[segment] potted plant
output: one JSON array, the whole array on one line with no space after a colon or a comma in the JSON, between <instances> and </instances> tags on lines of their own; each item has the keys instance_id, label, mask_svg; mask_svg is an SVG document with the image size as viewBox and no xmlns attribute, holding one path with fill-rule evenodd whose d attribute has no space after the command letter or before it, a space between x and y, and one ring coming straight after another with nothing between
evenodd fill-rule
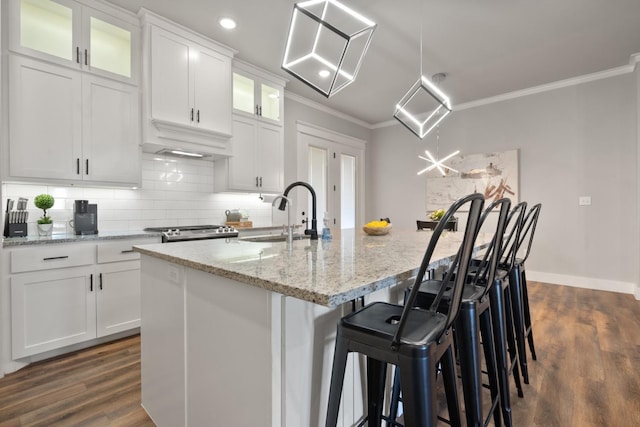
<instances>
[{"instance_id":1,"label":"potted plant","mask_svg":"<svg viewBox=\"0 0 640 427\"><path fill-rule=\"evenodd\" d=\"M51 195L47 194L40 194L34 198L34 203L36 207L43 210L43 216L37 220L38 235L43 236L50 236L52 233L52 228L53 226L51 217L47 215L47 209L53 207L55 200Z\"/></svg>"}]
</instances>

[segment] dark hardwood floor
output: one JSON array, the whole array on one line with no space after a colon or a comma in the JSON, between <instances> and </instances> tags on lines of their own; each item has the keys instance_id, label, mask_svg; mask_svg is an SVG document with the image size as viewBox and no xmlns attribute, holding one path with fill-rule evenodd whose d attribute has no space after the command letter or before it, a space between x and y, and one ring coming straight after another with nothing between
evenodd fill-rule
<instances>
[{"instance_id":1,"label":"dark hardwood floor","mask_svg":"<svg viewBox=\"0 0 640 427\"><path fill-rule=\"evenodd\" d=\"M551 427L640 427L640 302L629 295L530 282L529 289L538 361L529 360L530 384L524 386L525 397L521 399L512 391L514 427L540 426ZM140 405L140 337L135 336L29 366L0 380L0 427L17 426L154 426Z\"/></svg>"}]
</instances>

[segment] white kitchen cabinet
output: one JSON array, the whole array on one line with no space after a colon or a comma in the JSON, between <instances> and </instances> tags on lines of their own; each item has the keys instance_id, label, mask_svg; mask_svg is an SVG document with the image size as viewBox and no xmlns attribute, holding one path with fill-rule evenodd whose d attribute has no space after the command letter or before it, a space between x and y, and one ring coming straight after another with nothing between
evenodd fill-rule
<instances>
[{"instance_id":1,"label":"white kitchen cabinet","mask_svg":"<svg viewBox=\"0 0 640 427\"><path fill-rule=\"evenodd\" d=\"M96 295L93 280L93 267L81 267L22 274L11 277L11 302L12 358L17 359L27 356L86 341L96 337Z\"/></svg>"},{"instance_id":2,"label":"white kitchen cabinet","mask_svg":"<svg viewBox=\"0 0 640 427\"><path fill-rule=\"evenodd\" d=\"M113 184L140 185L139 112L138 87L86 74L64 67L16 55L10 55L9 124L9 154L8 175L13 178L62 180L67 181L87 181Z\"/></svg>"},{"instance_id":3,"label":"white kitchen cabinet","mask_svg":"<svg viewBox=\"0 0 640 427\"><path fill-rule=\"evenodd\" d=\"M229 146L228 142L232 132L231 105L232 101L231 60L235 51L145 10L141 13L145 27L144 34L145 39L144 48L145 73L143 77L145 92L144 117L144 141L147 146L153 146L181 148L212 154L228 155Z\"/></svg>"},{"instance_id":4,"label":"white kitchen cabinet","mask_svg":"<svg viewBox=\"0 0 640 427\"><path fill-rule=\"evenodd\" d=\"M105 242L89 243L52 244L40 247L26 246L6 250L5 256L9 258L7 265L10 273L6 282L10 289L11 313L11 337L12 359L18 359L134 329L140 327L141 310L140 291L140 255L132 250L134 244L157 243L160 239L155 238L125 239Z\"/></svg>"},{"instance_id":5,"label":"white kitchen cabinet","mask_svg":"<svg viewBox=\"0 0 640 427\"><path fill-rule=\"evenodd\" d=\"M233 104L234 112L238 114L243 114L275 124L283 124L284 98L284 88L286 80L260 69L240 60L235 60L233 74Z\"/></svg>"},{"instance_id":6,"label":"white kitchen cabinet","mask_svg":"<svg viewBox=\"0 0 640 427\"><path fill-rule=\"evenodd\" d=\"M140 327L141 308L140 293L140 254L131 250L134 244L152 243L149 239L141 240L131 240L127 239L110 242L102 242L97 245L97 304L96 308L97 322L97 336L100 337Z\"/></svg>"},{"instance_id":7,"label":"white kitchen cabinet","mask_svg":"<svg viewBox=\"0 0 640 427\"><path fill-rule=\"evenodd\" d=\"M9 46L12 51L114 79L136 84L138 80L138 68L139 24L134 16L109 6L105 3L91 0L9 0Z\"/></svg>"},{"instance_id":8,"label":"white kitchen cabinet","mask_svg":"<svg viewBox=\"0 0 640 427\"><path fill-rule=\"evenodd\" d=\"M140 326L140 261L128 261L99 265L97 271L97 296L96 300L97 338L135 328Z\"/></svg>"},{"instance_id":9,"label":"white kitchen cabinet","mask_svg":"<svg viewBox=\"0 0 640 427\"><path fill-rule=\"evenodd\" d=\"M265 123L252 118L234 114L234 122L232 143L233 151L233 157L217 160L214 167L214 187L216 191L237 191L278 193L283 191L284 173L284 153L283 130L281 126Z\"/></svg>"}]
</instances>

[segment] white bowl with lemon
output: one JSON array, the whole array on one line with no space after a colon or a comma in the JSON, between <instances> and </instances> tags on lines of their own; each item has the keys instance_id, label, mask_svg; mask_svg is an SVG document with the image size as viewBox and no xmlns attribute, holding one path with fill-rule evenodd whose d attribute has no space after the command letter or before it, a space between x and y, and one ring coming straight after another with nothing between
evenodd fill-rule
<instances>
[{"instance_id":1,"label":"white bowl with lemon","mask_svg":"<svg viewBox=\"0 0 640 427\"><path fill-rule=\"evenodd\" d=\"M392 227L391 223L385 220L380 220L378 221L371 221L363 226L363 230L366 234L371 235L384 235L388 234Z\"/></svg>"}]
</instances>

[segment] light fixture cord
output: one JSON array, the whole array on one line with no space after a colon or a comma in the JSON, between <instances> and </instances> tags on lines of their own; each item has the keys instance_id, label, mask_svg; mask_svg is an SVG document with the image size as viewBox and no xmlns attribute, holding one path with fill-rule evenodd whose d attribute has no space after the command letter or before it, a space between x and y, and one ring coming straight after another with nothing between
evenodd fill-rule
<instances>
[{"instance_id":1,"label":"light fixture cord","mask_svg":"<svg viewBox=\"0 0 640 427\"><path fill-rule=\"evenodd\" d=\"M419 8L419 15L420 43L420 78L422 78L423 74L423 20L422 16L423 12L423 0L418 0L420 1Z\"/></svg>"}]
</instances>

